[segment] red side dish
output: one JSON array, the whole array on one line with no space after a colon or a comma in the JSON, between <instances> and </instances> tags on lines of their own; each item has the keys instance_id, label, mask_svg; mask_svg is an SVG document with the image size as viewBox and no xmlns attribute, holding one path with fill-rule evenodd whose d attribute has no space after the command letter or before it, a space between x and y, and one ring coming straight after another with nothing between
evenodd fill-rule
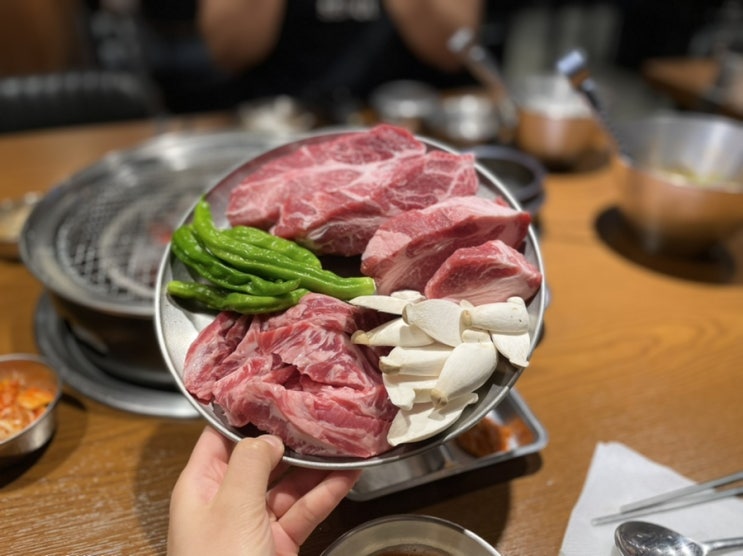
<instances>
[{"instance_id":1,"label":"red side dish","mask_svg":"<svg viewBox=\"0 0 743 556\"><path fill-rule=\"evenodd\" d=\"M55 396L55 392L48 388L28 385L25 381L20 367L26 362L17 362L18 370L0 378L0 441L5 440L22 431L42 415Z\"/></svg>"}]
</instances>

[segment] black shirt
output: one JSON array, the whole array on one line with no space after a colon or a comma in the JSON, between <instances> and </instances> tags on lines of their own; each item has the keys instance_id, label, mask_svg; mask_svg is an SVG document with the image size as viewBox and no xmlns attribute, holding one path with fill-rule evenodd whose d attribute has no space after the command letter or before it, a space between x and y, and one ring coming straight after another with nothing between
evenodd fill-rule
<instances>
[{"instance_id":1,"label":"black shirt","mask_svg":"<svg viewBox=\"0 0 743 556\"><path fill-rule=\"evenodd\" d=\"M301 99L315 102L343 95L365 100L373 89L385 82L400 79L420 80L440 88L471 84L473 79L465 72L452 74L441 71L418 60L407 48L379 0L288 0L278 43L267 59L258 66L247 71L239 78L239 91L243 99L289 94Z\"/></svg>"}]
</instances>

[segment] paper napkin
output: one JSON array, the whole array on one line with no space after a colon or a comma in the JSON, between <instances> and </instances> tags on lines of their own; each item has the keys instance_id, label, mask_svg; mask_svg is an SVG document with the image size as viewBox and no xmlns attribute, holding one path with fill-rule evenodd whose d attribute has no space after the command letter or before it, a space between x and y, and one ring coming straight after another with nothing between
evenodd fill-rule
<instances>
[{"instance_id":1,"label":"paper napkin","mask_svg":"<svg viewBox=\"0 0 743 556\"><path fill-rule=\"evenodd\" d=\"M571 515L561 548L560 556L615 556L619 554L614 544L614 531L621 521L597 526L590 524L593 518L619 512L619 506L693 484L693 482L668 467L655 463L620 443L598 443L594 452L583 490ZM743 501L733 497L674 510L635 517L630 519L657 523L680 532L696 540L707 540L730 537L743 536ZM705 481L718 477L705 477Z\"/></svg>"}]
</instances>

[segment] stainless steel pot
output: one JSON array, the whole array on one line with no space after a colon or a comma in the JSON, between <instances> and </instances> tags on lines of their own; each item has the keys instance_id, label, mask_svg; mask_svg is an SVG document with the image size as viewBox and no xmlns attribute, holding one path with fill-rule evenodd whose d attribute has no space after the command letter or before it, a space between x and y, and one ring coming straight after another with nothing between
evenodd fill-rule
<instances>
[{"instance_id":1,"label":"stainless steel pot","mask_svg":"<svg viewBox=\"0 0 743 556\"><path fill-rule=\"evenodd\" d=\"M172 386L172 380L163 363L154 333L153 316L154 280L171 232L201 193L208 191L215 181L239 163L275 145L276 140L237 131L215 133L178 133L163 135L130 150L114 152L53 188L33 209L22 230L19 247L22 261L48 291L54 307L94 361L107 371L125 380L155 386Z\"/></svg>"}]
</instances>

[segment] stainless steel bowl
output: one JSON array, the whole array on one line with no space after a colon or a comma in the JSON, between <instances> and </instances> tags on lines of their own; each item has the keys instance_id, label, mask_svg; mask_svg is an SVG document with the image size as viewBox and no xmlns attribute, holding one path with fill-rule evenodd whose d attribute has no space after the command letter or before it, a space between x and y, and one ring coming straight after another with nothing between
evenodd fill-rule
<instances>
[{"instance_id":1,"label":"stainless steel bowl","mask_svg":"<svg viewBox=\"0 0 743 556\"><path fill-rule=\"evenodd\" d=\"M428 125L435 134L447 141L459 145L469 145L486 143L494 139L497 135L500 125L498 108L493 98L485 92L479 91L466 91L448 95L442 98L436 111L431 114L428 119Z\"/></svg>"},{"instance_id":2,"label":"stainless steel bowl","mask_svg":"<svg viewBox=\"0 0 743 556\"><path fill-rule=\"evenodd\" d=\"M198 335L213 319L215 315L204 313L191 313L170 299L166 292L168 283L174 279L191 280L188 270L172 253L165 253L156 282L155 307L155 326L163 357L179 388L204 418L225 436L236 441L248 436L255 436L262 433L253 427L237 428L229 425L218 407L203 404L193 398L183 383L183 373L187 350ZM400 445L378 456L367 458L306 456L289 450L284 454L284 462L298 466L327 469L344 469L363 468L399 460L424 451L453 439L473 426L504 399L523 370L506 362L478 391L478 402L466 408L456 423L440 434L420 442ZM248 175L270 160L288 153L310 143L322 141L354 130L319 132L269 151L241 165L219 182L205 195L212 209L216 226L224 227L229 225L225 213L231 191ZM521 209L520 205L505 185L482 166L475 164L480 184L478 195L487 198L502 197L510 206ZM546 288L542 286L526 307L530 316L531 352L535 347L542 329L546 298ZM525 242L524 255L544 276L544 268L534 228L530 228ZM427 138L418 137L431 150L453 151L449 147ZM188 221L194 216L192 211L183 218Z\"/></svg>"},{"instance_id":3,"label":"stainless steel bowl","mask_svg":"<svg viewBox=\"0 0 743 556\"><path fill-rule=\"evenodd\" d=\"M397 80L385 83L376 88L370 95L370 103L377 116L378 120L407 128L415 133L420 132L424 124L438 108L439 95L436 89L424 82L409 80Z\"/></svg>"},{"instance_id":4,"label":"stainless steel bowl","mask_svg":"<svg viewBox=\"0 0 743 556\"><path fill-rule=\"evenodd\" d=\"M617 124L617 131L629 156L618 161L622 171L617 183L619 208L647 250L689 255L697 254L724 240L743 227L743 124L715 115L683 113L660 113L636 121Z\"/></svg>"},{"instance_id":5,"label":"stainless steel bowl","mask_svg":"<svg viewBox=\"0 0 743 556\"><path fill-rule=\"evenodd\" d=\"M10 354L0 356L0 381L7 380L19 380L23 386L29 387L42 388L53 393L52 401L47 405L42 414L24 428L4 440L0 441L0 467L11 464L43 447L51 438L56 427L56 407L62 394L62 382L57 372L47 364L44 359L32 354Z\"/></svg>"},{"instance_id":6,"label":"stainless steel bowl","mask_svg":"<svg viewBox=\"0 0 743 556\"><path fill-rule=\"evenodd\" d=\"M476 534L453 522L432 516L409 514L387 516L367 522L344 534L323 552L322 556L458 556L499 556L499 552Z\"/></svg>"},{"instance_id":7,"label":"stainless steel bowl","mask_svg":"<svg viewBox=\"0 0 743 556\"><path fill-rule=\"evenodd\" d=\"M590 150L596 139L599 128L594 119L590 108L562 75L528 75L514 85L513 93L519 114L519 121L516 131L516 143L519 148L532 155L550 167L569 167L574 165Z\"/></svg>"}]
</instances>

